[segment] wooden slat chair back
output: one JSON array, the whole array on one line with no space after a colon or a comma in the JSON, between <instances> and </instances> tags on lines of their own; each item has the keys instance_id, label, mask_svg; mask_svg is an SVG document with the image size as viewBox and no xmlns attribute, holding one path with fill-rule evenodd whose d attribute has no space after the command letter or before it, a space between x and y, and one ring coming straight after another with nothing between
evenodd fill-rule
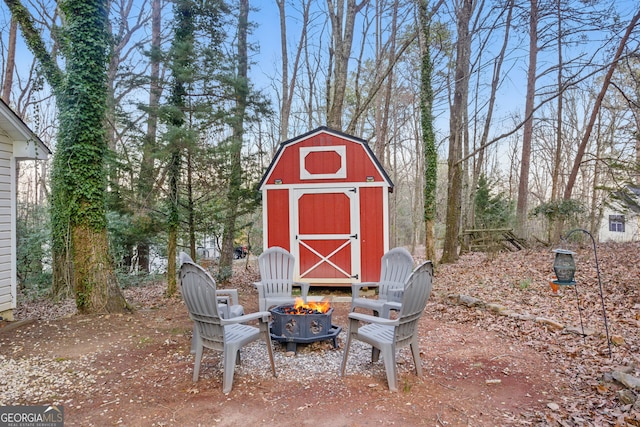
<instances>
[{"instance_id":1,"label":"wooden slat chair back","mask_svg":"<svg viewBox=\"0 0 640 427\"><path fill-rule=\"evenodd\" d=\"M223 390L225 394L230 392L232 387L235 365L241 362L240 351L243 346L261 338L265 339L272 372L276 376L275 366L269 330L269 312L259 312L227 319L223 318L220 313L217 298L215 281L201 266L185 260L180 269L180 275L181 291L189 312L190 317L194 322L194 336L192 340L195 348L195 359L193 381L198 381L200 367L204 348L223 352ZM259 327L243 324L255 320L259 320Z\"/></svg>"},{"instance_id":2,"label":"wooden slat chair back","mask_svg":"<svg viewBox=\"0 0 640 427\"><path fill-rule=\"evenodd\" d=\"M259 311L265 311L274 306L293 303L296 299L292 296L293 286L301 286L301 297L306 302L309 287L309 283L295 282L293 279L295 259L291 253L280 247L271 247L264 251L258 258L258 262L260 274L260 282L256 282L255 285L258 291L259 303Z\"/></svg>"},{"instance_id":3,"label":"wooden slat chair back","mask_svg":"<svg viewBox=\"0 0 640 427\"><path fill-rule=\"evenodd\" d=\"M356 339L367 343L373 346L372 362L378 361L381 351L385 368L389 389L397 392L397 377L396 350L406 346L410 347L417 376L422 376L422 370L418 344L418 322L423 313L432 289L433 277L433 266L431 262L427 261L416 268L408 278L404 287L398 319L390 319L353 312L349 314L349 326L340 375L344 376L351 340ZM360 326L361 322L367 324Z\"/></svg>"}]
</instances>

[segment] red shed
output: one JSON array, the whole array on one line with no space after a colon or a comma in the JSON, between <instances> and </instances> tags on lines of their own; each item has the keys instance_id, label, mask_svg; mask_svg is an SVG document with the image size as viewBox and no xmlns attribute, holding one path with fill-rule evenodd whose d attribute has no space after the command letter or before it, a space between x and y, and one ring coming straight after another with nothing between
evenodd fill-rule
<instances>
[{"instance_id":1,"label":"red shed","mask_svg":"<svg viewBox=\"0 0 640 427\"><path fill-rule=\"evenodd\" d=\"M379 278L381 257L389 248L389 232L388 194L393 188L393 184L365 140L324 127L312 131L282 143L261 181L259 189L262 193L264 248L279 246L289 250L296 258L295 274L296 280L308 282L313 285L348 286L354 282L375 281Z\"/></svg>"}]
</instances>

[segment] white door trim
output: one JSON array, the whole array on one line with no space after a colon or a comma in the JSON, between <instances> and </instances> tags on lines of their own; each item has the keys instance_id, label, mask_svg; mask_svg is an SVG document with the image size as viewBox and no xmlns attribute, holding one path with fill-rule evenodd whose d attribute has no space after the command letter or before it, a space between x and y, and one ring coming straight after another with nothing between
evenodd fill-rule
<instances>
[{"instance_id":1,"label":"white door trim","mask_svg":"<svg viewBox=\"0 0 640 427\"><path fill-rule=\"evenodd\" d=\"M290 242L291 251L298 261L295 267L294 275L299 280L314 283L340 284L358 282L361 276L361 265L360 261L361 249L360 241L361 237L360 226L360 205L359 188L355 186L342 186L315 188L298 188L290 190L290 211L289 216L291 220L290 228L291 244ZM337 193L344 194L349 198L350 210L350 232L346 234L325 234L303 235L299 233L299 226L298 215L299 211L298 202L301 197L308 194L328 194ZM325 255L320 254L304 242L308 240L322 240L320 239L345 240L332 254ZM318 279L304 276L324 262L328 263L337 270L344 274L346 278ZM346 272L328 259L347 245L351 245L351 272ZM320 260L305 272L300 272L300 244L318 256ZM330 214L330 207L327 207L327 214Z\"/></svg>"}]
</instances>

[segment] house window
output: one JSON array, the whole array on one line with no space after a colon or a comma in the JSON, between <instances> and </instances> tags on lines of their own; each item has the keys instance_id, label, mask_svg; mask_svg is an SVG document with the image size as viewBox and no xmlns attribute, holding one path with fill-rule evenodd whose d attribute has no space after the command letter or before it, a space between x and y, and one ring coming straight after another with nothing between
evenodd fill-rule
<instances>
[{"instance_id":1,"label":"house window","mask_svg":"<svg viewBox=\"0 0 640 427\"><path fill-rule=\"evenodd\" d=\"M625 232L625 220L624 215L609 215L609 231L614 232Z\"/></svg>"}]
</instances>

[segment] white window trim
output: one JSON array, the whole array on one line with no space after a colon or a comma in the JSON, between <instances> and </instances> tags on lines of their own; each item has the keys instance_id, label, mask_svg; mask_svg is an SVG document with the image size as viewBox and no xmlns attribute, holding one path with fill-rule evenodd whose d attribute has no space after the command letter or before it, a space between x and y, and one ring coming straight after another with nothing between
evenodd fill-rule
<instances>
[{"instance_id":1,"label":"white window trim","mask_svg":"<svg viewBox=\"0 0 640 427\"><path fill-rule=\"evenodd\" d=\"M347 177L346 164L346 146L324 146L322 147L301 147L299 151L300 155L300 180L321 179L344 179ZM336 153L340 156L341 162L340 168L335 173L325 174L316 174L309 172L306 168L306 158L310 153L319 152L329 152L331 151Z\"/></svg>"}]
</instances>

